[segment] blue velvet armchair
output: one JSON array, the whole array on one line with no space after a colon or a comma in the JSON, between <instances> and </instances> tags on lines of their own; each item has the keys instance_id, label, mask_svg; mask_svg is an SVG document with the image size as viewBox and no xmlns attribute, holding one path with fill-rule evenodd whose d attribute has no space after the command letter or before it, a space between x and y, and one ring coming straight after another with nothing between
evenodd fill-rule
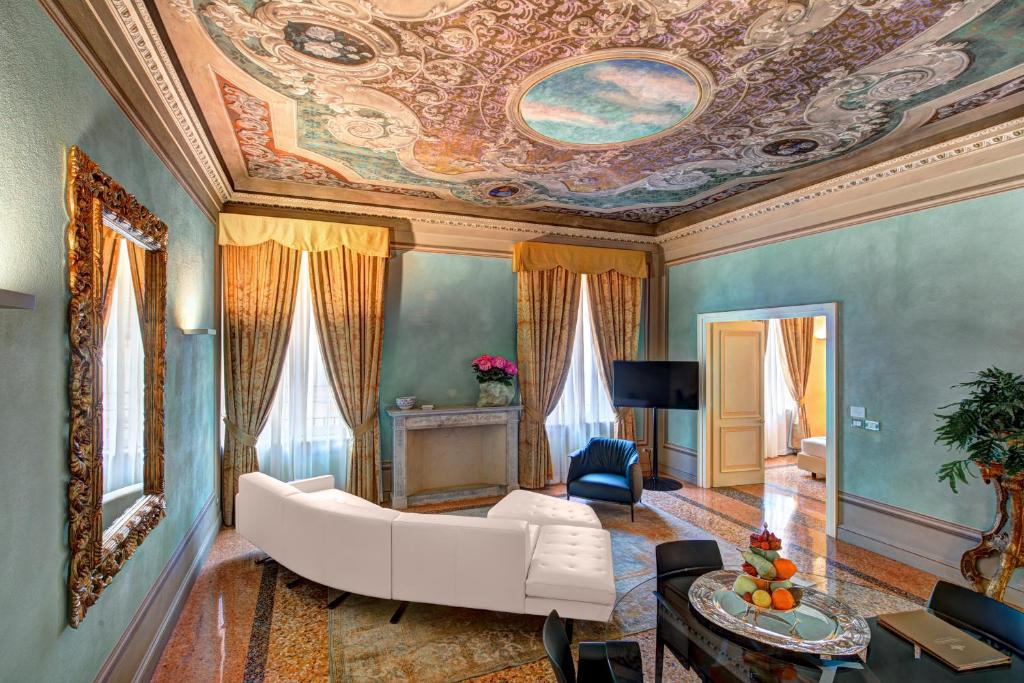
<instances>
[{"instance_id":1,"label":"blue velvet armchair","mask_svg":"<svg viewBox=\"0 0 1024 683\"><path fill-rule=\"evenodd\" d=\"M633 441L600 437L593 437L586 446L570 455L570 464L567 480L567 499L574 496L629 505L632 521L634 517L633 505L641 500L643 487L638 449Z\"/></svg>"}]
</instances>

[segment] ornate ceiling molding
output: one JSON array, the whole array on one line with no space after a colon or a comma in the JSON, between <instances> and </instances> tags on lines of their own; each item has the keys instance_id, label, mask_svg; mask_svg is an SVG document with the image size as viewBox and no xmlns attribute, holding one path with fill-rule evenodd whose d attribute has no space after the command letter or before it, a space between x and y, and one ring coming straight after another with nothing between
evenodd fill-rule
<instances>
[{"instance_id":1,"label":"ornate ceiling molding","mask_svg":"<svg viewBox=\"0 0 1024 683\"><path fill-rule=\"evenodd\" d=\"M118 19L121 29L139 60L143 63L150 82L188 144L195 160L204 176L223 202L230 197L230 184L207 136L179 78L175 67L143 0L105 0L108 7Z\"/></svg>"},{"instance_id":2,"label":"ornate ceiling molding","mask_svg":"<svg viewBox=\"0 0 1024 683\"><path fill-rule=\"evenodd\" d=\"M642 245L655 245L659 240L654 236L588 229L529 222L484 218L442 213L353 204L342 202L284 197L277 197L254 193L234 192L231 197L231 203L277 208L357 214L369 216L407 220L414 224L449 228L456 227L512 233L553 236Z\"/></svg>"},{"instance_id":3,"label":"ornate ceiling molding","mask_svg":"<svg viewBox=\"0 0 1024 683\"><path fill-rule=\"evenodd\" d=\"M723 228L797 206L809 201L868 184L888 180L896 176L928 166L938 167L945 162L1018 140L1024 140L1024 118L1019 118L941 143L783 195L759 203L752 206L659 235L655 241L661 245ZM941 173L941 169L935 168L935 173Z\"/></svg>"}]
</instances>

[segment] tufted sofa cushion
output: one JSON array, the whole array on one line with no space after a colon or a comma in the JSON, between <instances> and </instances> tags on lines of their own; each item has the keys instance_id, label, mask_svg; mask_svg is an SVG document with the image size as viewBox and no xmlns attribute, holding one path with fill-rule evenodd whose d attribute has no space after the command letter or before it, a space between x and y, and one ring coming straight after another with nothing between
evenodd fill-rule
<instances>
[{"instance_id":1,"label":"tufted sofa cushion","mask_svg":"<svg viewBox=\"0 0 1024 683\"><path fill-rule=\"evenodd\" d=\"M603 604L612 604L615 598L611 538L607 530L582 527L550 525L541 527L526 583L526 595L530 597Z\"/></svg>"},{"instance_id":2,"label":"tufted sofa cushion","mask_svg":"<svg viewBox=\"0 0 1024 683\"><path fill-rule=\"evenodd\" d=\"M310 497L320 500L346 504L364 508L381 509L378 505L358 496L336 489L331 488L326 490L317 491L309 494Z\"/></svg>"},{"instance_id":3,"label":"tufted sofa cushion","mask_svg":"<svg viewBox=\"0 0 1024 683\"><path fill-rule=\"evenodd\" d=\"M601 523L595 512L587 505L525 490L518 489L509 493L488 511L487 518L494 518L520 520L536 525L553 525L574 526L601 529Z\"/></svg>"}]
</instances>

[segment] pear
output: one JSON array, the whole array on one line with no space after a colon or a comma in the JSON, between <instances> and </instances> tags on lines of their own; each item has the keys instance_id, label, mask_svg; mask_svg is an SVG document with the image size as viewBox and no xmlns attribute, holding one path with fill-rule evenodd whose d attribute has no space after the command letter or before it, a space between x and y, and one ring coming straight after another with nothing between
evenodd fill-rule
<instances>
[{"instance_id":1,"label":"pear","mask_svg":"<svg viewBox=\"0 0 1024 683\"><path fill-rule=\"evenodd\" d=\"M757 590L757 586L753 579L747 575L742 575L737 577L734 583L733 590L736 594L741 595L745 593L752 593Z\"/></svg>"}]
</instances>

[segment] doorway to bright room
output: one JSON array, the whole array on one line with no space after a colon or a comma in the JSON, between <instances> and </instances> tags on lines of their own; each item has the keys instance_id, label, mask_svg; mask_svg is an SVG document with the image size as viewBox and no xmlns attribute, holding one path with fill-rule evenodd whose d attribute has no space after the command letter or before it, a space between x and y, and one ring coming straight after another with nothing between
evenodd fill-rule
<instances>
[{"instance_id":1,"label":"doorway to bright room","mask_svg":"<svg viewBox=\"0 0 1024 683\"><path fill-rule=\"evenodd\" d=\"M701 364L701 405L699 422L698 483L702 487L719 488L752 503L758 500L770 529L782 530L794 523L834 537L836 526L836 393L837 307L834 303L803 306L703 314L699 316L699 360Z\"/></svg>"}]
</instances>

